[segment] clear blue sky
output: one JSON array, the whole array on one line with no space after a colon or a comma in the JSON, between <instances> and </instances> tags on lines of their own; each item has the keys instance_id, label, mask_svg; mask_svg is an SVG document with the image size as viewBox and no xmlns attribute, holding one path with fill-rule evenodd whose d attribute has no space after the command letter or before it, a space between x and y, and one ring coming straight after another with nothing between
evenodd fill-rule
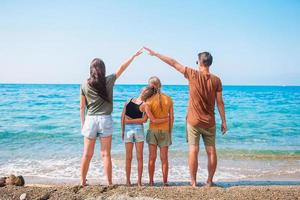
<instances>
[{"instance_id":1,"label":"clear blue sky","mask_svg":"<svg viewBox=\"0 0 300 200\"><path fill-rule=\"evenodd\" d=\"M170 1L166 0L138 1L65 1L58 0L42 1L0 0L0 83L80 83L88 77L90 60L95 57L100 57L105 61L108 73L115 71L119 65L139 48L144 45L176 59L186 65L196 67L197 53L201 51L210 51L214 57L214 62L210 70L222 78L224 85L300 85L300 0L266 0L192 1ZM186 84L183 76L155 58L144 54L135 61L117 83L145 83L148 77L154 75L161 77L163 84Z\"/></svg>"}]
</instances>

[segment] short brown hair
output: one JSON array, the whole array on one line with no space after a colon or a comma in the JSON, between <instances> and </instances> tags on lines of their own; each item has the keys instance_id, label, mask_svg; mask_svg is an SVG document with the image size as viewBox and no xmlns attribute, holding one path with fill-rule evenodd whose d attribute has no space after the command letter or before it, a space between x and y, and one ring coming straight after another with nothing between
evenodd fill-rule
<instances>
[{"instance_id":1,"label":"short brown hair","mask_svg":"<svg viewBox=\"0 0 300 200\"><path fill-rule=\"evenodd\" d=\"M213 60L213 59L212 55L208 52L202 52L198 54L198 59L200 63L200 65L204 65L204 66L208 67L212 64Z\"/></svg>"}]
</instances>

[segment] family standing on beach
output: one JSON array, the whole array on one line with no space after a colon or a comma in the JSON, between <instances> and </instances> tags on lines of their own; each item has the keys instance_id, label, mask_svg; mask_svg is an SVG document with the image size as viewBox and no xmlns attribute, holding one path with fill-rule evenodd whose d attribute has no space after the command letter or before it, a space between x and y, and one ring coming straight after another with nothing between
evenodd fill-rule
<instances>
[{"instance_id":1,"label":"family standing on beach","mask_svg":"<svg viewBox=\"0 0 300 200\"><path fill-rule=\"evenodd\" d=\"M221 117L222 122L221 129L224 135L227 129L224 106L222 95L222 84L220 79L208 71L212 63L213 59L210 53L206 52L199 53L197 64L200 69L196 70L181 64L174 59L155 52L149 48L143 47L128 60L120 66L116 73L106 76L106 70L104 62L98 58L93 59L90 65L90 77L81 85L80 96L80 107L81 129L84 136L84 150L82 158L80 171L81 177L81 186L87 186L86 178L90 163L93 156L96 139L99 136L101 144L101 155L104 165L104 171L109 185L112 185L112 174L111 147L113 128L113 123L111 114L113 107L113 87L116 81L131 63L132 61L146 50L150 55L158 58L182 73L189 83L189 98L187 116L186 136L189 146L188 162L191 179L191 185L195 187L198 184L196 180L198 167L199 141L201 136L204 142L208 160L208 177L206 183L207 186L213 186L213 177L215 173L217 164L217 157L215 145L216 130L214 108L217 101L217 107ZM144 132L143 123L150 119L149 129L147 132L146 140L149 148L149 159L148 163L149 185L154 185L154 178L155 164L157 156L157 147L160 151L160 158L162 166L163 184L168 186L168 153L169 147L172 143L172 131L174 119L174 115L173 102L171 97L161 91L161 80L157 77L151 77L148 81L148 86L142 88L138 97L130 99L125 103L121 118L122 131L121 135L125 143L126 155L126 181L127 185L131 185L130 175L131 171L132 152L135 145L138 168L138 185L142 186L143 160Z\"/></svg>"}]
</instances>

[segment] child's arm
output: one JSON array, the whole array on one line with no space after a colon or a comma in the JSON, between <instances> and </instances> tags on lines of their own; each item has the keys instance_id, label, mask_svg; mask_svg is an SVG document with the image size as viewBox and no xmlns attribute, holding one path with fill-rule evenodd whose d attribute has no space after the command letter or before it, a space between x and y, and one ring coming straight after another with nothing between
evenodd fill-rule
<instances>
[{"instance_id":1,"label":"child's arm","mask_svg":"<svg viewBox=\"0 0 300 200\"><path fill-rule=\"evenodd\" d=\"M145 104L144 107L146 113L152 123L156 123L156 124L168 122L169 121L169 117L163 118L155 118L152 113L151 110L147 104Z\"/></svg>"},{"instance_id":2,"label":"child's arm","mask_svg":"<svg viewBox=\"0 0 300 200\"><path fill-rule=\"evenodd\" d=\"M133 119L132 119L125 117L125 122L128 123L140 123L138 124L145 123L148 119L149 118L151 119L149 120L153 123L163 123L169 121L169 119L168 117L164 118L155 118L152 113L149 107L145 102L142 106L141 104L140 110L145 113L144 114L143 118Z\"/></svg>"},{"instance_id":3,"label":"child's arm","mask_svg":"<svg viewBox=\"0 0 300 200\"><path fill-rule=\"evenodd\" d=\"M173 103L169 111L169 129L171 141L172 144L172 132L174 121L174 112Z\"/></svg>"},{"instance_id":4,"label":"child's arm","mask_svg":"<svg viewBox=\"0 0 300 200\"><path fill-rule=\"evenodd\" d=\"M124 136L125 126L126 121L125 120L125 113L127 104L126 102L123 108L123 110L121 116L121 132L122 140L124 140Z\"/></svg>"},{"instance_id":5,"label":"child's arm","mask_svg":"<svg viewBox=\"0 0 300 200\"><path fill-rule=\"evenodd\" d=\"M125 123L130 123L128 124L132 123L136 123L140 124L145 123L148 119L148 117L145 113L144 116L142 118L132 119L131 119L127 117L125 117Z\"/></svg>"}]
</instances>

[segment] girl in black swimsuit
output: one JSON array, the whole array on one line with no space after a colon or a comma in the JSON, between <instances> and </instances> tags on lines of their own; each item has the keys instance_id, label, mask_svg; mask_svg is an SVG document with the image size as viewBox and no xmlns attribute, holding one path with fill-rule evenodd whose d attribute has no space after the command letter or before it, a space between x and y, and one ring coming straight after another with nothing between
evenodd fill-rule
<instances>
[{"instance_id":1,"label":"girl in black swimsuit","mask_svg":"<svg viewBox=\"0 0 300 200\"><path fill-rule=\"evenodd\" d=\"M158 119L154 118L149 107L146 103L147 99L151 98L154 93L154 89L151 87L144 87L141 91L139 97L130 99L124 106L121 119L122 129L122 138L125 142L126 154L126 182L130 187L131 183L130 179L131 169L132 153L134 144L135 144L138 167L138 186L142 185L143 159L144 134L143 124L150 118L151 122L158 123L162 123L168 121L168 118Z\"/></svg>"}]
</instances>

